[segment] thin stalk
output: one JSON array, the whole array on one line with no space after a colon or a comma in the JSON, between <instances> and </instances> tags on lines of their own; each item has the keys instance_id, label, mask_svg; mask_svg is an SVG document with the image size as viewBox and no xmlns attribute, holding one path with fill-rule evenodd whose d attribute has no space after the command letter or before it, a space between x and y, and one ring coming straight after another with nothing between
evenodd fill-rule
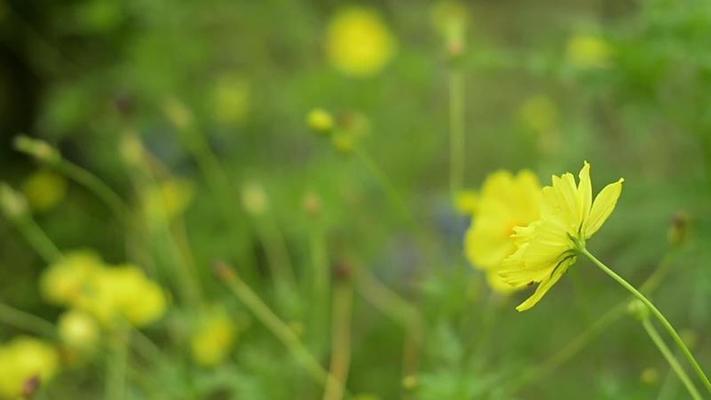
<instances>
[{"instance_id":1,"label":"thin stalk","mask_svg":"<svg viewBox=\"0 0 711 400\"><path fill-rule=\"evenodd\" d=\"M327 383L324 393L323 400L339 400L343 398L343 389L346 384L350 366L351 354L351 327L353 292L353 286L349 283L341 283L336 286L334 291L332 317L333 322L332 331L332 342L330 368L330 374L335 378ZM340 385L333 384L340 381Z\"/></svg>"},{"instance_id":2,"label":"thin stalk","mask_svg":"<svg viewBox=\"0 0 711 400\"><path fill-rule=\"evenodd\" d=\"M121 400L126 398L126 378L128 366L128 347L129 347L127 331L121 327L110 340L109 358L107 356L106 374L106 391L105 398L109 400Z\"/></svg>"},{"instance_id":3,"label":"thin stalk","mask_svg":"<svg viewBox=\"0 0 711 400\"><path fill-rule=\"evenodd\" d=\"M464 81L463 74L456 65L453 65L449 74L449 109L450 131L450 190L452 197L462 188L464 171L464 156L465 152L464 143L465 136L464 99Z\"/></svg>"},{"instance_id":4,"label":"thin stalk","mask_svg":"<svg viewBox=\"0 0 711 400\"><path fill-rule=\"evenodd\" d=\"M91 192L104 202L112 211L118 220L127 223L130 219L131 212L129 208L121 197L99 178L87 170L65 159L61 159L54 164L57 169L72 180L81 185Z\"/></svg>"},{"instance_id":5,"label":"thin stalk","mask_svg":"<svg viewBox=\"0 0 711 400\"><path fill-rule=\"evenodd\" d=\"M52 338L56 336L55 328L53 324L37 316L15 308L3 303L0 303L0 322L7 325L50 338Z\"/></svg>"},{"instance_id":6,"label":"thin stalk","mask_svg":"<svg viewBox=\"0 0 711 400\"><path fill-rule=\"evenodd\" d=\"M694 400L701 400L702 398L698 391L689 377L679 363L674 355L667 346L648 317L644 317L641 322L645 330L651 339L665 358L672 369L677 375L689 392L689 393Z\"/></svg>"},{"instance_id":7,"label":"thin stalk","mask_svg":"<svg viewBox=\"0 0 711 400\"><path fill-rule=\"evenodd\" d=\"M51 263L61 258L62 254L59 249L30 215L26 213L13 219L18 229L29 243L43 260L47 263Z\"/></svg>"},{"instance_id":8,"label":"thin stalk","mask_svg":"<svg viewBox=\"0 0 711 400\"><path fill-rule=\"evenodd\" d=\"M379 183L389 199L401 214L402 218L406 219L408 223L414 224L414 218L412 213L394 185L388 177L371 157L364 150L357 148L353 151L356 156L369 172Z\"/></svg>"},{"instance_id":9,"label":"thin stalk","mask_svg":"<svg viewBox=\"0 0 711 400\"><path fill-rule=\"evenodd\" d=\"M710 394L711 392L711 383L698 362L688 348L676 330L668 320L650 300L624 279L590 253L585 247L578 250L590 259L593 263L627 290L643 303L644 303L651 312L659 321L691 364L695 372L704 384Z\"/></svg>"},{"instance_id":10,"label":"thin stalk","mask_svg":"<svg viewBox=\"0 0 711 400\"><path fill-rule=\"evenodd\" d=\"M406 337L403 354L403 370L406 377L414 374L417 370L419 362L419 353L421 349L424 337L424 324L423 319L417 309L379 281L366 270L360 269L356 276L357 287L364 299L386 315L402 325L406 333Z\"/></svg>"},{"instance_id":11,"label":"thin stalk","mask_svg":"<svg viewBox=\"0 0 711 400\"><path fill-rule=\"evenodd\" d=\"M261 218L257 218L255 222L257 234L260 241L265 250L277 290L284 289L289 293L293 293L297 285L297 281L285 240L280 230L274 221L268 215Z\"/></svg>"},{"instance_id":12,"label":"thin stalk","mask_svg":"<svg viewBox=\"0 0 711 400\"><path fill-rule=\"evenodd\" d=\"M329 384L340 386L342 384L328 373L302 343L298 337L261 299L239 276L233 269L223 263L219 263L216 270L230 290L255 316L288 350L294 358L302 364L312 378L325 387Z\"/></svg>"}]
</instances>

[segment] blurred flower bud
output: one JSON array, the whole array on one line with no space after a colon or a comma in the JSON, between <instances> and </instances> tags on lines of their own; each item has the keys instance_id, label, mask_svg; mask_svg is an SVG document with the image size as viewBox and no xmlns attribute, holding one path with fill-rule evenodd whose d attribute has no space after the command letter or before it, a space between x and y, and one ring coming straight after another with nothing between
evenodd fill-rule
<instances>
[{"instance_id":1,"label":"blurred flower bud","mask_svg":"<svg viewBox=\"0 0 711 400\"><path fill-rule=\"evenodd\" d=\"M459 56L463 53L465 46L468 15L468 11L465 5L458 1L439 1L432 7L432 20L436 29L442 36L446 44L448 53L451 57L455 58Z\"/></svg>"},{"instance_id":2,"label":"blurred flower bud","mask_svg":"<svg viewBox=\"0 0 711 400\"><path fill-rule=\"evenodd\" d=\"M28 212L28 205L26 200L21 193L4 183L0 183L0 208L7 218L13 219L21 217Z\"/></svg>"},{"instance_id":3,"label":"blurred flower bud","mask_svg":"<svg viewBox=\"0 0 711 400\"><path fill-rule=\"evenodd\" d=\"M461 214L467 216L471 216L475 214L477 208L479 196L476 191L470 190L463 190L456 193L454 202L456 210Z\"/></svg>"},{"instance_id":4,"label":"blurred flower bud","mask_svg":"<svg viewBox=\"0 0 711 400\"><path fill-rule=\"evenodd\" d=\"M99 330L96 321L89 315L81 311L75 310L70 310L61 315L58 322L58 334L62 341L68 346L75 349L86 350L92 349L97 343L99 336Z\"/></svg>"},{"instance_id":5,"label":"blurred flower bud","mask_svg":"<svg viewBox=\"0 0 711 400\"><path fill-rule=\"evenodd\" d=\"M268 197L262 186L256 182L249 182L242 187L242 203L245 210L249 213L256 216L263 215L268 209Z\"/></svg>"},{"instance_id":6,"label":"blurred flower bud","mask_svg":"<svg viewBox=\"0 0 711 400\"><path fill-rule=\"evenodd\" d=\"M51 164L60 161L61 156L58 150L43 140L37 139L22 135L15 137L14 143L15 149L33 157L39 161Z\"/></svg>"},{"instance_id":7,"label":"blurred flower bud","mask_svg":"<svg viewBox=\"0 0 711 400\"><path fill-rule=\"evenodd\" d=\"M322 208L322 204L321 199L316 193L312 192L307 192L304 197L303 204L304 209L309 216L314 217L318 216L321 212Z\"/></svg>"},{"instance_id":8,"label":"blurred flower bud","mask_svg":"<svg viewBox=\"0 0 711 400\"><path fill-rule=\"evenodd\" d=\"M53 208L63 200L67 191L67 181L63 176L48 170L40 170L29 176L22 185L22 190L31 208L40 211L47 211Z\"/></svg>"},{"instance_id":9,"label":"blurred flower bud","mask_svg":"<svg viewBox=\"0 0 711 400\"><path fill-rule=\"evenodd\" d=\"M249 112L250 102L250 92L249 81L238 75L225 75L218 79L213 89L212 96L212 110L217 121L226 124L235 124L244 121Z\"/></svg>"},{"instance_id":10,"label":"blurred flower bud","mask_svg":"<svg viewBox=\"0 0 711 400\"><path fill-rule=\"evenodd\" d=\"M119 152L121 157L126 164L133 167L138 167L142 165L145 151L143 144L135 133L131 132L127 132L121 136L119 147Z\"/></svg>"},{"instance_id":11,"label":"blurred flower bud","mask_svg":"<svg viewBox=\"0 0 711 400\"><path fill-rule=\"evenodd\" d=\"M687 242L689 234L690 217L685 212L681 211L675 214L672 218L670 226L667 233L667 238L670 245L675 246L680 246Z\"/></svg>"},{"instance_id":12,"label":"blurred flower bud","mask_svg":"<svg viewBox=\"0 0 711 400\"><path fill-rule=\"evenodd\" d=\"M193 122L193 114L184 103L175 98L168 98L163 105L163 110L168 119L179 129L187 129Z\"/></svg>"},{"instance_id":13,"label":"blurred flower bud","mask_svg":"<svg viewBox=\"0 0 711 400\"><path fill-rule=\"evenodd\" d=\"M324 134L330 134L334 126L333 118L331 114L325 110L321 108L315 108L308 113L306 120L308 125L310 129L317 133Z\"/></svg>"},{"instance_id":14,"label":"blurred flower bud","mask_svg":"<svg viewBox=\"0 0 711 400\"><path fill-rule=\"evenodd\" d=\"M198 364L205 367L212 367L220 364L228 357L234 346L238 332L236 324L232 320L227 313L225 309L216 305L212 305L201 317L190 339L191 353L194 361Z\"/></svg>"},{"instance_id":15,"label":"blurred flower bud","mask_svg":"<svg viewBox=\"0 0 711 400\"><path fill-rule=\"evenodd\" d=\"M636 317L641 320L644 320L648 318L650 312L648 307L643 303L639 300L635 299L628 303L627 311L632 315Z\"/></svg>"},{"instance_id":16,"label":"blurred flower bud","mask_svg":"<svg viewBox=\"0 0 711 400\"><path fill-rule=\"evenodd\" d=\"M569 39L567 46L567 52L566 57L569 63L578 68L585 69L597 69L609 67L612 61L613 50L609 43L604 38L594 35L576 35Z\"/></svg>"},{"instance_id":17,"label":"blurred flower bud","mask_svg":"<svg viewBox=\"0 0 711 400\"><path fill-rule=\"evenodd\" d=\"M411 391L415 389L416 389L419 384L419 381L416 375L406 375L402 380L402 385L405 390Z\"/></svg>"},{"instance_id":18,"label":"blurred flower bud","mask_svg":"<svg viewBox=\"0 0 711 400\"><path fill-rule=\"evenodd\" d=\"M640 377L641 382L648 385L652 385L658 382L659 378L659 373L657 369L655 368L650 367L646 368L641 372Z\"/></svg>"}]
</instances>

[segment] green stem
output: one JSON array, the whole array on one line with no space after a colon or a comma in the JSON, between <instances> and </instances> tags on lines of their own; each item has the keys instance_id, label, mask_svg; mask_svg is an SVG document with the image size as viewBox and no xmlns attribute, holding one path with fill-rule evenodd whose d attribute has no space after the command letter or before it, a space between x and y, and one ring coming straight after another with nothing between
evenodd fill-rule
<instances>
[{"instance_id":1,"label":"green stem","mask_svg":"<svg viewBox=\"0 0 711 400\"><path fill-rule=\"evenodd\" d=\"M128 332L121 326L110 339L109 344L111 346L109 356L107 359L106 371L107 375L106 379L106 399L111 400L121 400L126 398L126 377L128 366Z\"/></svg>"},{"instance_id":2,"label":"green stem","mask_svg":"<svg viewBox=\"0 0 711 400\"><path fill-rule=\"evenodd\" d=\"M685 386L694 400L701 400L702 398L693 383L679 363L674 355L667 346L647 316L642 319L642 324L645 330L651 339L665 358L671 367Z\"/></svg>"},{"instance_id":3,"label":"green stem","mask_svg":"<svg viewBox=\"0 0 711 400\"><path fill-rule=\"evenodd\" d=\"M464 143L465 134L464 115L464 86L463 75L457 66L452 66L449 78L449 105L450 133L450 190L452 197L462 188L464 167L464 156L465 152Z\"/></svg>"},{"instance_id":4,"label":"green stem","mask_svg":"<svg viewBox=\"0 0 711 400\"><path fill-rule=\"evenodd\" d=\"M643 303L647 306L652 313L659 321L680 349L692 366L694 370L706 387L709 393L711 393L711 382L704 372L702 368L673 326L667 319L650 300L624 279L590 253L585 247L578 250L586 256L597 266L604 272L616 281Z\"/></svg>"},{"instance_id":5,"label":"green stem","mask_svg":"<svg viewBox=\"0 0 711 400\"><path fill-rule=\"evenodd\" d=\"M289 351L306 369L313 379L325 386L330 384L340 386L341 384L326 371L316 359L301 342L298 337L261 299L231 268L224 264L218 264L218 269L222 277L231 291L256 317Z\"/></svg>"},{"instance_id":6,"label":"green stem","mask_svg":"<svg viewBox=\"0 0 711 400\"><path fill-rule=\"evenodd\" d=\"M61 258L62 254L60 250L39 226L29 214L25 214L14 219L15 222L18 229L43 260L47 263L51 263Z\"/></svg>"},{"instance_id":7,"label":"green stem","mask_svg":"<svg viewBox=\"0 0 711 400\"><path fill-rule=\"evenodd\" d=\"M121 197L99 178L87 170L71 162L61 158L55 165L58 170L74 181L83 186L104 202L112 211L118 220L126 222L130 220L130 210Z\"/></svg>"},{"instance_id":8,"label":"green stem","mask_svg":"<svg viewBox=\"0 0 711 400\"><path fill-rule=\"evenodd\" d=\"M333 322L332 331L332 344L331 351L330 374L335 378L326 385L323 398L325 400L341 400L344 394L343 390L346 384L350 367L351 353L351 328L353 293L353 287L349 282L337 284L334 291L332 317ZM333 383L341 383L337 385Z\"/></svg>"},{"instance_id":9,"label":"green stem","mask_svg":"<svg viewBox=\"0 0 711 400\"><path fill-rule=\"evenodd\" d=\"M0 303L0 322L24 330L43 336L50 338L55 337L55 328L53 324L41 318L3 303Z\"/></svg>"},{"instance_id":10,"label":"green stem","mask_svg":"<svg viewBox=\"0 0 711 400\"><path fill-rule=\"evenodd\" d=\"M359 148L355 148L354 153L366 168L376 179L383 189L390 200L397 209L401 213L402 217L410 223L414 223L414 219L410 210L387 175L381 170L375 162L366 152Z\"/></svg>"}]
</instances>

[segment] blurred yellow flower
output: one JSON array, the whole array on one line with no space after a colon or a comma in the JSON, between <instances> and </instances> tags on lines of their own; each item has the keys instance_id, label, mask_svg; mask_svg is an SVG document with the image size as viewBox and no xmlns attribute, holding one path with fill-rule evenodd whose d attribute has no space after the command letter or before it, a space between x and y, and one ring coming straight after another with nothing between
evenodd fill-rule
<instances>
[{"instance_id":1,"label":"blurred yellow flower","mask_svg":"<svg viewBox=\"0 0 711 400\"><path fill-rule=\"evenodd\" d=\"M88 284L92 278L103 266L103 262L95 253L85 250L81 250L68 253L60 260L49 266L43 273L40 279L40 289L45 299L51 303L59 305L69 305L77 301L86 293Z\"/></svg>"},{"instance_id":2,"label":"blurred yellow flower","mask_svg":"<svg viewBox=\"0 0 711 400\"><path fill-rule=\"evenodd\" d=\"M326 51L331 64L344 74L353 77L365 77L374 75L380 72L393 56L395 49L395 40L378 13L372 9L357 7L350 7L341 10L333 17L328 26L326 36Z\"/></svg>"},{"instance_id":3,"label":"blurred yellow flower","mask_svg":"<svg viewBox=\"0 0 711 400\"><path fill-rule=\"evenodd\" d=\"M82 349L92 349L96 344L99 337L99 330L96 322L94 318L85 312L77 310L69 310L62 314L58 321L58 334L63 343L73 348Z\"/></svg>"},{"instance_id":4,"label":"blurred yellow flower","mask_svg":"<svg viewBox=\"0 0 711 400\"><path fill-rule=\"evenodd\" d=\"M135 266L129 264L104 268L95 275L91 283L91 291L86 296L82 296L76 304L76 307L92 314L101 322L107 326L111 326L120 318L137 327L143 327L161 318L167 309L167 299L161 287L146 277L142 270Z\"/></svg>"},{"instance_id":5,"label":"blurred yellow flower","mask_svg":"<svg viewBox=\"0 0 711 400\"><path fill-rule=\"evenodd\" d=\"M603 38L593 35L576 35L569 39L567 46L567 61L578 68L587 69L602 68L609 67L612 60L613 50L609 43Z\"/></svg>"},{"instance_id":6,"label":"blurred yellow flower","mask_svg":"<svg viewBox=\"0 0 711 400\"><path fill-rule=\"evenodd\" d=\"M269 209L269 200L263 186L257 182L248 182L243 187L241 193L243 208L249 213L256 216L264 214Z\"/></svg>"},{"instance_id":7,"label":"blurred yellow flower","mask_svg":"<svg viewBox=\"0 0 711 400\"><path fill-rule=\"evenodd\" d=\"M526 225L539 218L540 198L540 185L538 179L531 171L524 170L515 175L507 171L498 171L488 176L484 182L478 202L477 209L465 238L465 252L470 262L476 267L491 272L497 271L504 259L516 250L512 236L515 226ZM498 291L505 287L504 283L490 273L489 278L492 288Z\"/></svg>"},{"instance_id":8,"label":"blurred yellow flower","mask_svg":"<svg viewBox=\"0 0 711 400\"><path fill-rule=\"evenodd\" d=\"M306 120L307 124L314 132L326 134L331 132L332 128L333 130L334 123L332 115L327 111L321 108L315 108L308 113Z\"/></svg>"},{"instance_id":9,"label":"blurred yellow flower","mask_svg":"<svg viewBox=\"0 0 711 400\"><path fill-rule=\"evenodd\" d=\"M242 77L237 75L225 75L218 79L212 91L212 108L215 117L219 122L227 124L233 124L243 122L249 112L250 104L250 89L248 81Z\"/></svg>"},{"instance_id":10,"label":"blurred yellow flower","mask_svg":"<svg viewBox=\"0 0 711 400\"><path fill-rule=\"evenodd\" d=\"M590 175L590 166L586 161L579 174L579 182L576 187L575 179L571 173L553 177L551 186L543 187L540 219L526 226L516 226L514 235L516 251L504 260L500 272L505 281L516 287L522 287L535 282L539 285L533 295L515 308L520 312L532 308L576 261L577 250L583 248L586 242L603 224L615 208L618 199L621 194L623 179L608 185L596 196L593 203Z\"/></svg>"},{"instance_id":11,"label":"blurred yellow flower","mask_svg":"<svg viewBox=\"0 0 711 400\"><path fill-rule=\"evenodd\" d=\"M20 336L0 346L0 398L16 399L32 393L26 393L32 386L32 381L37 380L41 384L51 379L57 371L60 357L54 347L47 343L35 338Z\"/></svg>"},{"instance_id":12,"label":"blurred yellow flower","mask_svg":"<svg viewBox=\"0 0 711 400\"><path fill-rule=\"evenodd\" d=\"M22 189L31 208L40 211L46 211L52 209L64 199L67 191L67 181L63 176L48 170L39 170L28 177L23 184Z\"/></svg>"},{"instance_id":13,"label":"blurred yellow flower","mask_svg":"<svg viewBox=\"0 0 711 400\"><path fill-rule=\"evenodd\" d=\"M169 221L182 214L191 203L194 193L193 185L189 180L176 178L167 180L147 189L143 195L144 208L147 216L154 221L164 222Z\"/></svg>"},{"instance_id":14,"label":"blurred yellow flower","mask_svg":"<svg viewBox=\"0 0 711 400\"><path fill-rule=\"evenodd\" d=\"M229 317L226 311L220 307L214 307L207 312L201 319L196 329L191 338L191 350L193 359L200 365L207 367L215 366L223 362L230 353L233 347L237 333L237 329L235 324Z\"/></svg>"},{"instance_id":15,"label":"blurred yellow flower","mask_svg":"<svg viewBox=\"0 0 711 400\"><path fill-rule=\"evenodd\" d=\"M479 201L479 197L478 193L472 190L464 190L459 192L455 196L455 208L460 214L469 216L475 214L476 212Z\"/></svg>"},{"instance_id":16,"label":"blurred yellow flower","mask_svg":"<svg viewBox=\"0 0 711 400\"><path fill-rule=\"evenodd\" d=\"M432 21L436 30L442 35L449 49L453 54L457 54L463 50L468 19L468 11L465 5L459 1L438 1L433 6L431 11L432 17Z\"/></svg>"}]
</instances>

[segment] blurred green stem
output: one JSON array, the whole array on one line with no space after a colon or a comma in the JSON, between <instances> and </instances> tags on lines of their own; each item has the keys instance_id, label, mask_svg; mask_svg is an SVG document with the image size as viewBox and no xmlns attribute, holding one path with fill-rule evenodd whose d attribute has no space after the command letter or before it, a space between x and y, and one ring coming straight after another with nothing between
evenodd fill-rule
<instances>
[{"instance_id":1,"label":"blurred green stem","mask_svg":"<svg viewBox=\"0 0 711 400\"><path fill-rule=\"evenodd\" d=\"M414 224L414 217L407 205L400 195L394 185L388 177L371 157L363 149L356 147L353 152L373 177L375 177L378 182L386 193L387 196L404 219L406 219L408 223Z\"/></svg>"},{"instance_id":2,"label":"blurred green stem","mask_svg":"<svg viewBox=\"0 0 711 400\"><path fill-rule=\"evenodd\" d=\"M669 364L673 371L674 371L685 386L694 400L701 400L702 398L693 383L679 363L674 355L667 346L648 317L645 316L641 321L644 328L647 333Z\"/></svg>"},{"instance_id":3,"label":"blurred green stem","mask_svg":"<svg viewBox=\"0 0 711 400\"><path fill-rule=\"evenodd\" d=\"M711 383L698 362L688 348L676 330L668 320L650 300L624 279L590 253L585 247L578 249L581 253L590 259L593 263L614 280L631 293L642 302L662 325L671 337L690 363L698 376L706 387L709 393L711 393Z\"/></svg>"},{"instance_id":4,"label":"blurred green stem","mask_svg":"<svg viewBox=\"0 0 711 400\"><path fill-rule=\"evenodd\" d=\"M36 222L28 212L13 219L18 229L43 260L48 264L56 261L62 257L62 253L59 249Z\"/></svg>"},{"instance_id":5,"label":"blurred green stem","mask_svg":"<svg viewBox=\"0 0 711 400\"><path fill-rule=\"evenodd\" d=\"M342 386L340 382L328 373L302 343L298 337L261 299L239 276L232 268L223 263L218 263L216 268L219 275L227 285L230 290L256 317L289 351L306 369L312 378L324 386L331 385Z\"/></svg>"},{"instance_id":6,"label":"blurred green stem","mask_svg":"<svg viewBox=\"0 0 711 400\"><path fill-rule=\"evenodd\" d=\"M57 169L72 180L83 186L104 202L113 212L119 221L126 223L130 220L131 211L121 197L99 178L87 170L71 162L61 158L57 163L54 164Z\"/></svg>"},{"instance_id":7,"label":"blurred green stem","mask_svg":"<svg viewBox=\"0 0 711 400\"><path fill-rule=\"evenodd\" d=\"M462 189L464 170L464 156L465 152L464 143L465 136L464 95L464 77L458 65L452 65L449 75L449 94L450 146L450 192L453 200L458 191Z\"/></svg>"},{"instance_id":8,"label":"blurred green stem","mask_svg":"<svg viewBox=\"0 0 711 400\"><path fill-rule=\"evenodd\" d=\"M255 220L257 234L262 245L265 251L277 291L281 293L294 293L297 286L297 280L290 258L283 234L275 222L269 214Z\"/></svg>"},{"instance_id":9,"label":"blurred green stem","mask_svg":"<svg viewBox=\"0 0 711 400\"><path fill-rule=\"evenodd\" d=\"M332 345L331 350L330 373L334 379L330 380L326 385L323 400L339 400L343 398L343 389L346 384L350 367L351 351L351 327L353 292L353 288L350 282L341 282L335 286L332 305ZM333 384L337 382L341 383L339 385Z\"/></svg>"},{"instance_id":10,"label":"blurred green stem","mask_svg":"<svg viewBox=\"0 0 711 400\"><path fill-rule=\"evenodd\" d=\"M126 377L128 365L129 347L128 332L123 324L109 337L109 353L106 359L106 391L105 398L109 400L122 400L126 398Z\"/></svg>"},{"instance_id":11,"label":"blurred green stem","mask_svg":"<svg viewBox=\"0 0 711 400\"><path fill-rule=\"evenodd\" d=\"M55 337L55 328L53 324L39 317L15 308L3 303L0 303L0 322L7 325L50 338Z\"/></svg>"}]
</instances>

